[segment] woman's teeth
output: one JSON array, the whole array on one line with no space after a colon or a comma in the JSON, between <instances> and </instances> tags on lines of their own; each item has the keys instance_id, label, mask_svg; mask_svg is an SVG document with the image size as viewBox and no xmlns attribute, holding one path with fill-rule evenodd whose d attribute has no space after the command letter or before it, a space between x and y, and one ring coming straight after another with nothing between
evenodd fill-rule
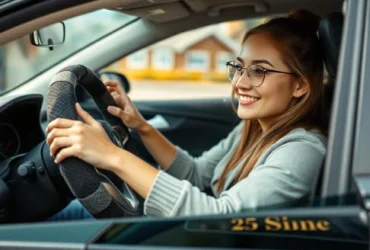
<instances>
[{"instance_id":1,"label":"woman's teeth","mask_svg":"<svg viewBox=\"0 0 370 250\"><path fill-rule=\"evenodd\" d=\"M240 100L244 102L254 102L258 100L258 98L246 96L240 96Z\"/></svg>"}]
</instances>

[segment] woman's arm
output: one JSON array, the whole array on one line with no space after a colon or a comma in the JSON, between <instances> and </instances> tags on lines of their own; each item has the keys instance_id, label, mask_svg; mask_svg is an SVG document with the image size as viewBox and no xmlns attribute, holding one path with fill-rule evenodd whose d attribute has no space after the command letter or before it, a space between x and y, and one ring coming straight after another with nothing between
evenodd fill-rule
<instances>
[{"instance_id":1,"label":"woman's arm","mask_svg":"<svg viewBox=\"0 0 370 250\"><path fill-rule=\"evenodd\" d=\"M144 161L127 151L116 147L116 152L113 157L110 158L110 164L107 169L113 172L123 180L138 193L141 197L146 198L154 182L159 170L154 168L150 165Z\"/></svg>"},{"instance_id":2,"label":"woman's arm","mask_svg":"<svg viewBox=\"0 0 370 250\"><path fill-rule=\"evenodd\" d=\"M201 190L209 186L214 173L214 169L222 157L233 148L238 141L243 123L240 123L228 136L198 158L191 157L187 152L182 150L179 148L175 149L175 160L170 162L166 172L180 180L188 180L191 184L196 186ZM111 171L113 171L130 185L137 185L138 190L137 191L142 197L146 198L147 194L155 179L158 171L144 161L125 150L118 149L118 152L114 153L110 164ZM156 149L160 158L160 152L158 148L164 148L168 145L160 145L157 149L156 146L156 140L153 138L162 136L156 129L152 130L148 129L148 137L153 136L152 139L148 139L150 146ZM136 176L142 176L144 180L141 184L135 181ZM157 143L165 143L166 139L158 138Z\"/></svg>"},{"instance_id":3,"label":"woman's arm","mask_svg":"<svg viewBox=\"0 0 370 250\"><path fill-rule=\"evenodd\" d=\"M265 163L256 167L247 178L239 182L228 190L223 192L219 198L209 196L193 186L187 181L177 179L164 172L152 168L131 154L122 150L117 156L115 163L112 162L112 170L125 181L145 199L145 213L149 215L163 217L210 214L226 214L259 207L282 206L293 203L307 195L311 190L315 176L321 165L325 155L325 148L320 142L316 145L306 141L293 141L280 146L269 155Z\"/></svg>"},{"instance_id":4,"label":"woman's arm","mask_svg":"<svg viewBox=\"0 0 370 250\"><path fill-rule=\"evenodd\" d=\"M134 130L138 133L147 149L159 166L163 169L167 169L176 156L176 149L174 145L168 140L156 129L151 126L143 117L137 109L136 109L118 81L106 81L104 83L108 90L112 95L118 107L112 106L108 107L108 112L113 115L121 119L124 124L129 128Z\"/></svg>"},{"instance_id":5,"label":"woman's arm","mask_svg":"<svg viewBox=\"0 0 370 250\"><path fill-rule=\"evenodd\" d=\"M140 137L146 148L157 163L161 168L161 169L166 170L171 164L174 160L176 156L176 147L156 129L147 123L140 131L137 131Z\"/></svg>"}]
</instances>

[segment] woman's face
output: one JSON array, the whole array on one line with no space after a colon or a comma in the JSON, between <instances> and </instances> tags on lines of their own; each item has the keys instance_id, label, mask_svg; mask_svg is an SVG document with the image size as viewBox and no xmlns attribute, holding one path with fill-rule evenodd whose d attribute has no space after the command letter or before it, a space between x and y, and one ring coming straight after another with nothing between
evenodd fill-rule
<instances>
[{"instance_id":1,"label":"woman's face","mask_svg":"<svg viewBox=\"0 0 370 250\"><path fill-rule=\"evenodd\" d=\"M299 78L294 75L281 73L270 72L266 72L265 77L260 75L248 77L244 69L241 75L238 79L234 80L232 84L239 102L237 113L241 119L258 119L263 129L269 127L275 118L287 111L292 104L296 94L303 95L299 90ZM253 34L244 43L241 55L237 58L237 62L243 67L247 67L251 65L259 65L266 69L287 72L292 72L283 62L281 55L268 36L264 34ZM262 83L260 86L255 86Z\"/></svg>"}]
</instances>

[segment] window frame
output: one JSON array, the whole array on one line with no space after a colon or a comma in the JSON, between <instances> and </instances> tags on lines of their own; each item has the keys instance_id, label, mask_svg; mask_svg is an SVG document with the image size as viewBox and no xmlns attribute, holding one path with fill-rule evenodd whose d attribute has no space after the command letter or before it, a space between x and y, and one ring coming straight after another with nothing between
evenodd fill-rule
<instances>
[{"instance_id":1,"label":"window frame","mask_svg":"<svg viewBox=\"0 0 370 250\"><path fill-rule=\"evenodd\" d=\"M329 134L327 157L325 163L322 188L321 191L321 198L338 197L342 197L349 194L352 174L352 166L355 160L356 154L357 143L354 139L356 134L357 105L359 84L360 80L361 64L365 17L366 1L360 0L358 1L347 1L347 7L344 16L344 22L338 67L332 106ZM336 204L341 205L341 199L338 199Z\"/></svg>"}]
</instances>

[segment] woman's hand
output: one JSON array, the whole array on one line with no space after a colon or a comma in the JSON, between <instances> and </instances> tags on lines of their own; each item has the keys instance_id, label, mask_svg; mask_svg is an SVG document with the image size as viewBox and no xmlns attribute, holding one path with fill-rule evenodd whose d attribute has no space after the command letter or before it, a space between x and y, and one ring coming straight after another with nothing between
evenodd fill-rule
<instances>
[{"instance_id":1,"label":"woman's hand","mask_svg":"<svg viewBox=\"0 0 370 250\"><path fill-rule=\"evenodd\" d=\"M76 104L77 113L84 122L59 118L51 122L47 127L46 133L49 133L46 141L50 148L50 155L56 155L55 162L59 163L68 157L76 157L98 168L102 168L107 170L111 170L112 162L118 154L120 148L113 144L100 123L95 120L90 114L83 110L79 104Z\"/></svg>"},{"instance_id":2,"label":"woman's hand","mask_svg":"<svg viewBox=\"0 0 370 250\"><path fill-rule=\"evenodd\" d=\"M127 95L118 81L105 81L104 83L108 90L112 95L118 107L110 106L108 108L108 112L114 116L119 117L127 127L132 129L139 133L143 133L150 128L150 126L138 111L133 105L130 99Z\"/></svg>"}]
</instances>

